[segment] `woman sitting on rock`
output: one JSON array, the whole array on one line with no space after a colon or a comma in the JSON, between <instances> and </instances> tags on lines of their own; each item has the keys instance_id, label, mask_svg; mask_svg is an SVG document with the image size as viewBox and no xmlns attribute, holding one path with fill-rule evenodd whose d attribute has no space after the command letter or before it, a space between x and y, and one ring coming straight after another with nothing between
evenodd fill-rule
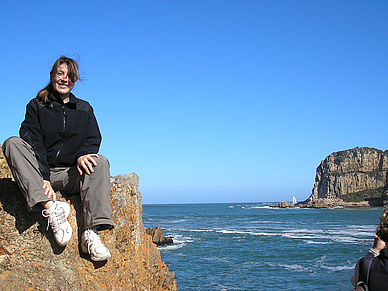
<instances>
[{"instance_id":1,"label":"woman sitting on rock","mask_svg":"<svg viewBox=\"0 0 388 291\"><path fill-rule=\"evenodd\" d=\"M79 193L83 208L84 230L80 241L82 251L90 254L91 259L95 261L102 261L111 257L110 253L100 240L97 230L110 229L114 228L109 201L110 197L110 182L109 161L104 157L97 154L101 141L101 134L92 108L89 103L74 96L71 92L80 77L77 63L72 59L62 56L54 64L50 73L50 82L27 105L25 118L19 131L20 137L12 137L6 140L3 145L4 153L13 175L26 199L29 210L42 210L42 215L47 218L48 224L52 229L56 241L60 246L64 246L71 240L72 230L67 218L70 212L69 204L56 200L55 191L61 191L68 195Z\"/></svg>"}]
</instances>

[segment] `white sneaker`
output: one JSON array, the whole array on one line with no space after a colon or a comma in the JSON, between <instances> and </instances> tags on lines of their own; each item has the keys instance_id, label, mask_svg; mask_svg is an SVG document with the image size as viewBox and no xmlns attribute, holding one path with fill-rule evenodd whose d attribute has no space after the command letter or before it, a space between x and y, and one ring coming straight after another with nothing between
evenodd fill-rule
<instances>
[{"instance_id":1,"label":"white sneaker","mask_svg":"<svg viewBox=\"0 0 388 291\"><path fill-rule=\"evenodd\" d=\"M112 256L111 255L109 251L103 244L96 230L94 229L88 229L84 231L84 232L81 239L81 248L82 252L90 254L91 260L96 261L103 261L108 259Z\"/></svg>"},{"instance_id":2,"label":"white sneaker","mask_svg":"<svg viewBox=\"0 0 388 291\"><path fill-rule=\"evenodd\" d=\"M56 241L60 246L64 246L70 241L72 233L72 229L67 219L70 213L70 205L65 202L56 201L54 205L51 210L44 209L42 212L42 216L48 218L47 230L50 225L51 227Z\"/></svg>"}]
</instances>

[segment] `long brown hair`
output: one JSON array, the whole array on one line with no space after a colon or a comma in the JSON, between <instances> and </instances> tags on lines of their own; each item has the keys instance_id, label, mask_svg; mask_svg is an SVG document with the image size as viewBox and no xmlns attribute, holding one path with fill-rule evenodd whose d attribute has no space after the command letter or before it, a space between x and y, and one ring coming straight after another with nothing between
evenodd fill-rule
<instances>
[{"instance_id":1,"label":"long brown hair","mask_svg":"<svg viewBox=\"0 0 388 291\"><path fill-rule=\"evenodd\" d=\"M52 81L57 71L57 69L60 65L64 63L67 65L68 69L68 76L71 82L76 83L80 78L79 70L78 65L76 61L70 58L63 56L61 56L54 64L51 70L50 75L50 80L49 84L38 92L37 97L39 100L43 101L44 106L50 107L51 109L52 105L52 102L49 97L50 93L54 93L54 90L52 85Z\"/></svg>"},{"instance_id":2,"label":"long brown hair","mask_svg":"<svg viewBox=\"0 0 388 291\"><path fill-rule=\"evenodd\" d=\"M385 242L388 243L388 211L386 208L380 218L380 223L377 227L377 231L376 232L377 236Z\"/></svg>"}]
</instances>

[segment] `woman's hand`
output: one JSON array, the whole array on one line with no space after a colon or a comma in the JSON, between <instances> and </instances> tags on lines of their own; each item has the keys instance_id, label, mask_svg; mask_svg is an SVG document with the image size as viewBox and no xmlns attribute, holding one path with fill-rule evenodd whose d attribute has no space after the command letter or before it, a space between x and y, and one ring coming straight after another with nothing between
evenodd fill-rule
<instances>
[{"instance_id":1,"label":"woman's hand","mask_svg":"<svg viewBox=\"0 0 388 291\"><path fill-rule=\"evenodd\" d=\"M382 240L377 236L375 236L374 240L373 247L375 250L380 252L385 246L385 242Z\"/></svg>"},{"instance_id":2,"label":"woman's hand","mask_svg":"<svg viewBox=\"0 0 388 291\"><path fill-rule=\"evenodd\" d=\"M97 163L94 158L98 158L99 156L96 154L88 154L82 156L77 159L77 168L80 175L82 175L84 170L88 175L89 175L94 172L93 166L97 166Z\"/></svg>"},{"instance_id":3,"label":"woman's hand","mask_svg":"<svg viewBox=\"0 0 388 291\"><path fill-rule=\"evenodd\" d=\"M44 180L43 181L43 189L45 190L44 195L47 196L48 199L52 198L52 201L55 202L56 200L56 196L54 190L52 188L50 181Z\"/></svg>"}]
</instances>

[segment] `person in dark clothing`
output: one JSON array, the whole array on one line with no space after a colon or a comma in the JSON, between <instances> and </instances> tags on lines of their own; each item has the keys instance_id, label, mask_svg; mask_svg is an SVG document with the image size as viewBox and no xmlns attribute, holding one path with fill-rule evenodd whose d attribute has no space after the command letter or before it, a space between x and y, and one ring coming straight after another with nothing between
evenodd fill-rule
<instances>
[{"instance_id":1,"label":"person in dark clothing","mask_svg":"<svg viewBox=\"0 0 388 291\"><path fill-rule=\"evenodd\" d=\"M369 278L364 277L367 276L360 272L365 262L365 257L361 258L357 263L355 269L354 275L352 281L353 287L359 281L368 282L368 287L370 291L384 291L388 290L388 250L386 246L388 242L388 210L385 210L382 215L380 219L380 223L377 227L376 236L374 242L374 247L375 251L373 255L368 255L375 257L370 265Z\"/></svg>"},{"instance_id":2,"label":"person in dark clothing","mask_svg":"<svg viewBox=\"0 0 388 291\"><path fill-rule=\"evenodd\" d=\"M380 254L380 252L385 246L385 242L383 241L376 235L374 239L373 246L368 251L365 256L359 259L356 264L354 269L354 273L351 279L351 282L354 287L356 287L357 282L361 281L366 282L366 278L360 278L360 270L362 266L364 263L365 257L376 257ZM362 273L361 277L364 275Z\"/></svg>"},{"instance_id":3,"label":"person in dark clothing","mask_svg":"<svg viewBox=\"0 0 388 291\"><path fill-rule=\"evenodd\" d=\"M98 234L98 230L110 229L114 228L109 200L110 196L110 179L109 162L105 157L98 154L101 141L101 134L92 108L89 103L74 96L71 92L80 77L77 63L72 59L62 56L54 64L50 73L50 82L27 104L25 118L21 125L19 133L20 137L11 137L3 143L4 154L14 177L26 199L29 210L42 210L42 215L47 218L48 224L52 229L56 241L60 246L64 246L71 240L72 230L67 218L70 213L70 207L68 203L56 200L55 192L60 191L68 195L79 193L83 207L84 221L84 230L80 241L82 251L90 254L91 259L95 261L102 261L111 257L109 250L102 243Z\"/></svg>"}]
</instances>

